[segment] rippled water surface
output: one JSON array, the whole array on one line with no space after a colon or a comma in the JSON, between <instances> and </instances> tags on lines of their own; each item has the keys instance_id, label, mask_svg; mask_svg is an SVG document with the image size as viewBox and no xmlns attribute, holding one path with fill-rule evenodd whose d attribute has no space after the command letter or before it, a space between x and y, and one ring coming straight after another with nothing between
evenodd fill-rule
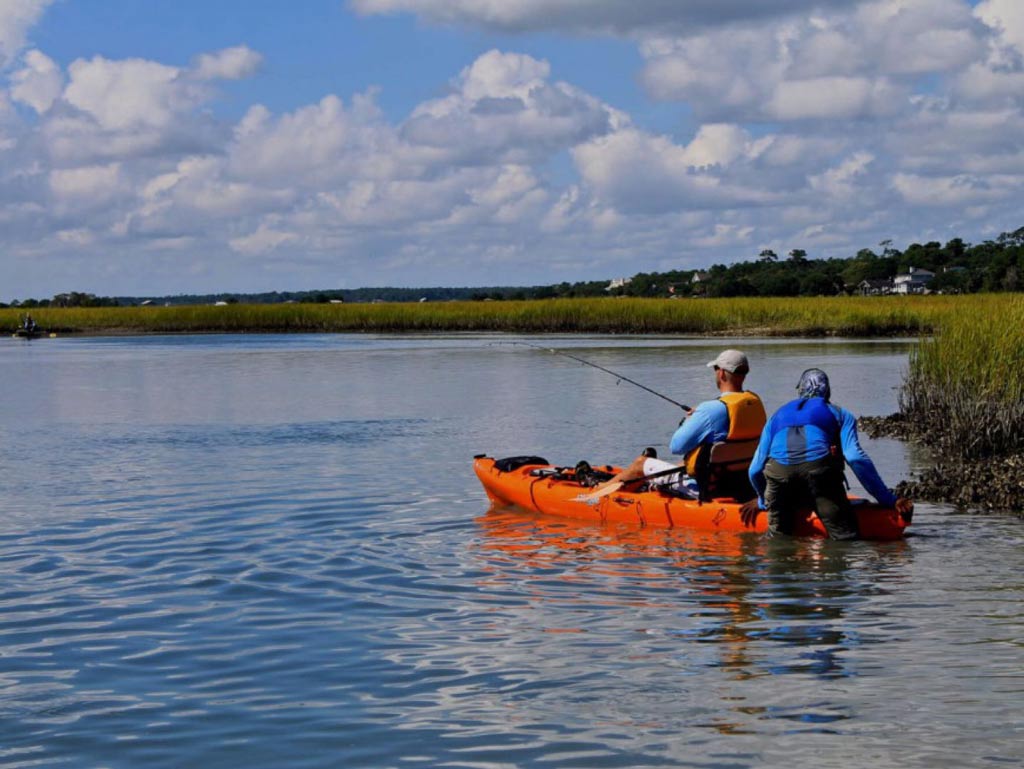
<instances>
[{"instance_id":1,"label":"rippled water surface","mask_svg":"<svg viewBox=\"0 0 1024 769\"><path fill-rule=\"evenodd\" d=\"M912 537L901 543L768 542L754 535L711 535L590 527L511 511L491 511L469 465L473 454L541 453L556 463L625 461L648 444L664 448L679 416L670 405L594 369L495 337L336 336L168 337L11 341L0 346L4 398L0 428L0 766L147 767L686 767L1009 766L1024 757L1024 538L1020 521L919 504ZM800 370L816 364L830 371L836 401L862 414L891 413L909 343L738 340L754 363L748 383L773 407L788 399ZM690 404L715 394L706 367L723 343L690 338L533 338L571 351ZM925 460L895 441L864 441L890 485Z\"/></svg>"}]
</instances>

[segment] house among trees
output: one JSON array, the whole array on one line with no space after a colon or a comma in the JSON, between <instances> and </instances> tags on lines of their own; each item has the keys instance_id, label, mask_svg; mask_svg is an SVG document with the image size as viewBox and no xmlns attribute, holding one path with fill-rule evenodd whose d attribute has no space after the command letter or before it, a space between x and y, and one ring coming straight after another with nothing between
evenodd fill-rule
<instances>
[{"instance_id":1,"label":"house among trees","mask_svg":"<svg viewBox=\"0 0 1024 769\"><path fill-rule=\"evenodd\" d=\"M607 291L612 291L616 289L623 288L632 281L632 278L616 278L611 280L611 281L605 289Z\"/></svg>"},{"instance_id":2,"label":"house among trees","mask_svg":"<svg viewBox=\"0 0 1024 769\"><path fill-rule=\"evenodd\" d=\"M893 280L895 294L917 294L924 293L928 284L935 277L935 273L925 269L911 266L908 273L898 274Z\"/></svg>"},{"instance_id":3,"label":"house among trees","mask_svg":"<svg viewBox=\"0 0 1024 769\"><path fill-rule=\"evenodd\" d=\"M710 273L699 271L695 271L691 279L691 283L696 284L707 281L710 277Z\"/></svg>"},{"instance_id":4,"label":"house among trees","mask_svg":"<svg viewBox=\"0 0 1024 769\"><path fill-rule=\"evenodd\" d=\"M880 279L866 279L861 281L857 286L857 290L860 295L867 296L887 295L894 293L895 288L893 279L888 278Z\"/></svg>"}]
</instances>

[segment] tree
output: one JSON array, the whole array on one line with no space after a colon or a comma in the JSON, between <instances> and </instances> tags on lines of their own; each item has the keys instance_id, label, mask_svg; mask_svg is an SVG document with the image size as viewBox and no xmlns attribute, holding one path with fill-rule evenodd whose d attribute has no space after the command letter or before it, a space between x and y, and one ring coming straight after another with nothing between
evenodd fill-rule
<instances>
[{"instance_id":1,"label":"tree","mask_svg":"<svg viewBox=\"0 0 1024 769\"><path fill-rule=\"evenodd\" d=\"M759 282L759 294L765 296L795 296L799 294L800 286L797 276L781 270L772 272Z\"/></svg>"},{"instance_id":2,"label":"tree","mask_svg":"<svg viewBox=\"0 0 1024 769\"><path fill-rule=\"evenodd\" d=\"M710 292L711 296L717 297L757 296L758 294L758 289L745 278L740 278L730 275L723 280L714 283L711 287Z\"/></svg>"},{"instance_id":3,"label":"tree","mask_svg":"<svg viewBox=\"0 0 1024 769\"><path fill-rule=\"evenodd\" d=\"M789 252L789 260L794 264L801 265L807 263L807 252L802 249L794 249Z\"/></svg>"},{"instance_id":4,"label":"tree","mask_svg":"<svg viewBox=\"0 0 1024 769\"><path fill-rule=\"evenodd\" d=\"M763 249L759 255L759 260L763 262L769 263L776 262L778 258L777 254L773 250L769 249Z\"/></svg>"},{"instance_id":5,"label":"tree","mask_svg":"<svg viewBox=\"0 0 1024 769\"><path fill-rule=\"evenodd\" d=\"M961 238L954 238L945 245L945 250L949 256L954 262L961 259L966 252L967 246Z\"/></svg>"},{"instance_id":6,"label":"tree","mask_svg":"<svg viewBox=\"0 0 1024 769\"><path fill-rule=\"evenodd\" d=\"M804 296L829 296L834 295L838 292L836 286L826 273L820 271L812 271L803 278L800 282L799 293Z\"/></svg>"}]
</instances>

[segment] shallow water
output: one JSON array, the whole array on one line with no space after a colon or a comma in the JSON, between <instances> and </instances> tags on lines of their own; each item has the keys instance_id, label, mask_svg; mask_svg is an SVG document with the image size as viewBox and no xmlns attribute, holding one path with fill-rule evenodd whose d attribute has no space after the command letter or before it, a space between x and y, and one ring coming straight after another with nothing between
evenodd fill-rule
<instances>
[{"instance_id":1,"label":"shallow water","mask_svg":"<svg viewBox=\"0 0 1024 769\"><path fill-rule=\"evenodd\" d=\"M625 461L646 445L664 448L680 414L671 405L591 368L493 336L330 336L166 337L16 341L0 346L5 397L0 425L0 766L207 767L489 767L1004 766L1021 762L1024 689L1024 532L1020 521L919 504L911 538L899 543L768 542L754 535L711 535L590 527L516 512L490 511L469 464L473 454L539 453L558 463ZM832 375L835 400L860 414L890 414L906 360L907 342L730 340L750 354L754 369L748 382L773 407L789 397L800 370L818 364ZM724 344L693 339L549 337L530 341L565 348L689 404L714 395L704 365ZM923 461L896 441L863 441L891 485Z\"/></svg>"}]
</instances>

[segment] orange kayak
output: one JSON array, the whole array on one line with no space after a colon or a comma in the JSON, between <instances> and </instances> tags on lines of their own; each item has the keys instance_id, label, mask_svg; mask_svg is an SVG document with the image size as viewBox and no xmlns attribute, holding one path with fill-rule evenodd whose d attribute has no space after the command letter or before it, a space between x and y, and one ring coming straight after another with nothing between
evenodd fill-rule
<instances>
[{"instance_id":1,"label":"orange kayak","mask_svg":"<svg viewBox=\"0 0 1024 769\"><path fill-rule=\"evenodd\" d=\"M494 506L514 506L546 514L601 523L622 523L655 528L683 528L706 531L763 532L767 529L767 514L761 513L751 525L744 523L740 515L741 504L732 498L718 498L704 502L679 496L657 488L639 491L622 490L596 500L581 501L577 498L592 491L575 480L572 470L539 463L530 463L502 471L491 457L481 456L474 459L474 470ZM851 497L857 515L861 537L870 540L900 540L908 523L893 509ZM812 510L808 511L797 520L795 531L797 536L826 537L826 530ZM619 468L603 467L616 473Z\"/></svg>"}]
</instances>

